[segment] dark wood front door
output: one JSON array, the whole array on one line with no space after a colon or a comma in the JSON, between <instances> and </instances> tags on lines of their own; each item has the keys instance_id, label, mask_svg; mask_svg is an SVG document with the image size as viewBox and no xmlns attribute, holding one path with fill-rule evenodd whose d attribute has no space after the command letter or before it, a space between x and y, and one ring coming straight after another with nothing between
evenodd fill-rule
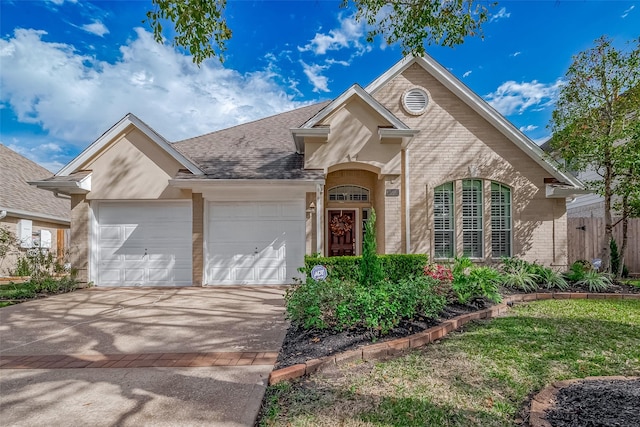
<instances>
[{"instance_id":1,"label":"dark wood front door","mask_svg":"<svg viewBox=\"0 0 640 427\"><path fill-rule=\"evenodd\" d=\"M358 224L356 222L356 214L355 210L328 210L328 231L329 239L328 250L329 256L344 256L355 255L355 238Z\"/></svg>"}]
</instances>

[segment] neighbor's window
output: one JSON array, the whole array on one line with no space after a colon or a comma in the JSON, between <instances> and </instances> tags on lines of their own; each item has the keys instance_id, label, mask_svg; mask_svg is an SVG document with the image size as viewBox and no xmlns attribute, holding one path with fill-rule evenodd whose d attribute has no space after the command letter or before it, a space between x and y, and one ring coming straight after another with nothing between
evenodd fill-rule
<instances>
[{"instance_id":1,"label":"neighbor's window","mask_svg":"<svg viewBox=\"0 0 640 427\"><path fill-rule=\"evenodd\" d=\"M434 189L434 234L435 258L453 258L455 251L454 233L455 229L454 210L454 190L453 181L439 186Z\"/></svg>"},{"instance_id":2,"label":"neighbor's window","mask_svg":"<svg viewBox=\"0 0 640 427\"><path fill-rule=\"evenodd\" d=\"M463 243L463 255L472 258L482 258L483 254L483 199L482 195L483 191L483 184L482 180L462 180L462 209Z\"/></svg>"},{"instance_id":3,"label":"neighbor's window","mask_svg":"<svg viewBox=\"0 0 640 427\"><path fill-rule=\"evenodd\" d=\"M491 184L491 235L492 258L505 257L510 257L512 253L511 248L511 189L504 185L493 182Z\"/></svg>"},{"instance_id":4,"label":"neighbor's window","mask_svg":"<svg viewBox=\"0 0 640 427\"><path fill-rule=\"evenodd\" d=\"M341 201L360 202L364 202L369 201L369 190L363 187L347 185L341 186L334 187L328 190L329 201Z\"/></svg>"}]
</instances>

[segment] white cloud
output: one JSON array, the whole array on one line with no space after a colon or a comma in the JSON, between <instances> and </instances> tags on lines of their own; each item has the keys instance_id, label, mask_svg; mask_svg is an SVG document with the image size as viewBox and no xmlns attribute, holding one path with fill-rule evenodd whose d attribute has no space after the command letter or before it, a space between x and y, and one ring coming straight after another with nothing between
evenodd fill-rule
<instances>
[{"instance_id":1,"label":"white cloud","mask_svg":"<svg viewBox=\"0 0 640 427\"><path fill-rule=\"evenodd\" d=\"M522 132L529 132L534 130L538 128L540 126L532 125L526 125L528 126L523 126L518 129Z\"/></svg>"},{"instance_id":2,"label":"white cloud","mask_svg":"<svg viewBox=\"0 0 640 427\"><path fill-rule=\"evenodd\" d=\"M315 64L309 65L302 61L303 69L304 73L314 87L313 91L317 93L320 92L329 92L328 85L328 78L320 74L328 67Z\"/></svg>"},{"instance_id":3,"label":"white cloud","mask_svg":"<svg viewBox=\"0 0 640 427\"><path fill-rule=\"evenodd\" d=\"M522 54L521 53L520 51L516 51L518 52L513 52L515 53L509 55L512 57L516 57Z\"/></svg>"},{"instance_id":4,"label":"white cloud","mask_svg":"<svg viewBox=\"0 0 640 427\"><path fill-rule=\"evenodd\" d=\"M371 46L362 44L361 40L364 36L364 24L356 22L355 16L345 17L339 16L340 28L329 30L329 33L316 33L314 37L308 44L303 47L297 47L300 52L310 51L318 55L324 55L329 51L333 51L348 48L355 48L361 52L369 51Z\"/></svg>"},{"instance_id":5,"label":"white cloud","mask_svg":"<svg viewBox=\"0 0 640 427\"><path fill-rule=\"evenodd\" d=\"M635 5L633 5L622 13L624 14L620 16L623 18L626 18L629 14L635 7Z\"/></svg>"},{"instance_id":6,"label":"white cloud","mask_svg":"<svg viewBox=\"0 0 640 427\"><path fill-rule=\"evenodd\" d=\"M94 57L81 54L68 44L47 42L42 39L46 33L42 31L17 29L12 38L0 39L0 60L2 64L0 103L13 110L19 122L39 125L48 135L40 143L51 140L62 141L84 148L128 112L134 113L168 139L177 140L205 133L274 114L300 106L276 81L278 76L268 69L244 74L225 68L216 60L207 61L201 68L196 67L189 56L181 55L170 47L157 44L150 33L137 28L137 37L120 48L120 57L113 63L98 60ZM318 77L318 88L322 89L322 79Z\"/></svg>"},{"instance_id":7,"label":"white cloud","mask_svg":"<svg viewBox=\"0 0 640 427\"><path fill-rule=\"evenodd\" d=\"M489 22L492 22L497 21L504 18L509 18L510 16L510 12L507 12L505 7L502 7L496 14L491 16Z\"/></svg>"},{"instance_id":8,"label":"white cloud","mask_svg":"<svg viewBox=\"0 0 640 427\"><path fill-rule=\"evenodd\" d=\"M26 138L12 138L12 142L5 145L10 149L40 165L53 173L59 171L70 159L68 155L65 155L61 146L54 143L48 143L40 144L36 141L30 141ZM0 141L4 145L5 141ZM32 146L33 142L37 145Z\"/></svg>"},{"instance_id":9,"label":"white cloud","mask_svg":"<svg viewBox=\"0 0 640 427\"><path fill-rule=\"evenodd\" d=\"M484 97L487 101L503 115L508 116L516 113L521 114L531 108L538 110L543 109L551 105L556 101L559 91L562 86L562 81L558 80L553 83L545 84L534 80L530 82L522 82L508 81L504 83L494 92L489 94Z\"/></svg>"},{"instance_id":10,"label":"white cloud","mask_svg":"<svg viewBox=\"0 0 640 427\"><path fill-rule=\"evenodd\" d=\"M82 25L80 28L87 32L91 33L100 37L102 37L106 34L109 34L109 31L107 27L100 21L97 20L90 24L88 24Z\"/></svg>"},{"instance_id":11,"label":"white cloud","mask_svg":"<svg viewBox=\"0 0 640 427\"><path fill-rule=\"evenodd\" d=\"M466 71L463 75L462 77L465 78L472 74L472 71L470 70L468 71Z\"/></svg>"}]
</instances>

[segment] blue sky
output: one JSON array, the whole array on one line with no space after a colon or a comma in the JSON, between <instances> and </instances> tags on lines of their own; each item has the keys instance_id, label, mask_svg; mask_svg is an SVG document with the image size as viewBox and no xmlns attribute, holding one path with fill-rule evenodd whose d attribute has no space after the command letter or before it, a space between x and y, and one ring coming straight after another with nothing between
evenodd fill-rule
<instances>
[{"instance_id":1,"label":"blue sky","mask_svg":"<svg viewBox=\"0 0 640 427\"><path fill-rule=\"evenodd\" d=\"M167 45L156 44L143 20L151 0L84 1L80 0L0 0L0 142L55 172L127 113L132 112L172 142L295 108L309 103L335 98L355 82L365 86L401 59L401 49L378 40L368 44L365 39L366 27L354 21L353 10L339 8L340 1L228 1L227 19L234 36L228 44L224 65L214 58L199 68L193 65L189 56ZM514 0L499 2L484 30L484 40L472 37L456 48L428 47L427 52L539 144L549 137L548 125L561 82L574 54L593 46L594 39L607 34L619 48L640 35L640 1Z\"/></svg>"}]
</instances>

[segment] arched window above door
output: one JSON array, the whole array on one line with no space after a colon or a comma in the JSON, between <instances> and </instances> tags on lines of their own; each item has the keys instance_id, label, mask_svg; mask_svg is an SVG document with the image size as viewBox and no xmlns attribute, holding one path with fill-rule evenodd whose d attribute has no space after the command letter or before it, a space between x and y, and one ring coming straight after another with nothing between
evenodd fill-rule
<instances>
[{"instance_id":1,"label":"arched window above door","mask_svg":"<svg viewBox=\"0 0 640 427\"><path fill-rule=\"evenodd\" d=\"M370 201L370 193L369 189L363 187L350 185L343 185L334 187L328 190L328 200L331 201L363 202L366 202Z\"/></svg>"}]
</instances>

